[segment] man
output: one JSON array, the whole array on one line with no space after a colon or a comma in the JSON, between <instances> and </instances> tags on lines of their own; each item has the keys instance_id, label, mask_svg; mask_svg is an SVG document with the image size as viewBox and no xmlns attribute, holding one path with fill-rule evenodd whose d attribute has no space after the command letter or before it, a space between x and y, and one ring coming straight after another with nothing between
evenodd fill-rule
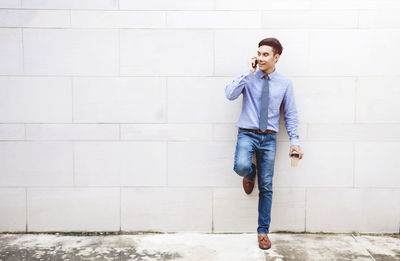
<instances>
[{"instance_id":1,"label":"man","mask_svg":"<svg viewBox=\"0 0 400 261\"><path fill-rule=\"evenodd\" d=\"M248 69L226 86L225 93L227 99L234 100L243 94L243 102L241 116L236 124L238 128L237 140L234 163L234 171L243 178L243 187L246 193L250 194L254 187L256 172L257 167L259 193L258 216L258 241L260 249L268 249L272 246L267 234L269 230L273 188L272 184L276 151L276 137L279 130L280 107L283 107L285 123L290 140L289 156L294 152L299 153L299 160L304 156L299 144L299 137L297 132L298 122L292 81L278 72L275 67L283 49L281 43L275 38L267 38L259 41L257 56L250 59L248 63ZM256 166L252 161L254 153L256 157Z\"/></svg>"}]
</instances>

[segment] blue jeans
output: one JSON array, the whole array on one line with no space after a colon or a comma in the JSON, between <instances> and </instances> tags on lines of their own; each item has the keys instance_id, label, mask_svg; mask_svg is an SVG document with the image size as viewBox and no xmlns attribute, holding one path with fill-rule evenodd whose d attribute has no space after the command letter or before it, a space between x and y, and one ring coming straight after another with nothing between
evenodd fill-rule
<instances>
[{"instance_id":1,"label":"blue jeans","mask_svg":"<svg viewBox=\"0 0 400 261\"><path fill-rule=\"evenodd\" d=\"M257 232L269 234L269 229L271 217L271 209L273 189L272 180L273 182L274 167L276 152L276 133L272 134L261 134L238 128L238 130L234 164L234 171L240 176L249 179L255 178L256 172L256 167L252 162L252 158L255 152L258 174L259 199L258 210L258 225Z\"/></svg>"}]
</instances>

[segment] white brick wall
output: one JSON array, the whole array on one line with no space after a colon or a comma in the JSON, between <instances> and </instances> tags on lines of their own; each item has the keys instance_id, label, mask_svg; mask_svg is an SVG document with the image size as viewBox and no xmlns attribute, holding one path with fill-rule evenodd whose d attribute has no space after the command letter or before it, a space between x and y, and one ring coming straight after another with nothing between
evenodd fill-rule
<instances>
[{"instance_id":1,"label":"white brick wall","mask_svg":"<svg viewBox=\"0 0 400 261\"><path fill-rule=\"evenodd\" d=\"M400 233L400 176L397 161L400 144L400 48L400 0L203 0L0 0L0 231L149 231L256 232L258 188L250 195L243 194L241 179L232 169L237 131L235 124L240 114L242 100L228 101L224 95L225 85L246 68L248 58L256 54L258 41L266 37L277 37L284 44L283 54L277 65L279 71L293 80L299 116L299 136L305 155L298 168L291 168L288 156L289 144L282 113L275 170L271 231Z\"/></svg>"}]
</instances>

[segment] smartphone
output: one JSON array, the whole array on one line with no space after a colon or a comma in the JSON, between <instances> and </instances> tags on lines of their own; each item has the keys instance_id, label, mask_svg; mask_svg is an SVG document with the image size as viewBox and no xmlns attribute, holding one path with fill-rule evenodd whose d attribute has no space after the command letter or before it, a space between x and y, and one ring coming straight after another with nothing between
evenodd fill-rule
<instances>
[{"instance_id":1,"label":"smartphone","mask_svg":"<svg viewBox=\"0 0 400 261\"><path fill-rule=\"evenodd\" d=\"M257 67L257 65L258 63L256 59L254 63L253 61L253 68L256 69Z\"/></svg>"}]
</instances>

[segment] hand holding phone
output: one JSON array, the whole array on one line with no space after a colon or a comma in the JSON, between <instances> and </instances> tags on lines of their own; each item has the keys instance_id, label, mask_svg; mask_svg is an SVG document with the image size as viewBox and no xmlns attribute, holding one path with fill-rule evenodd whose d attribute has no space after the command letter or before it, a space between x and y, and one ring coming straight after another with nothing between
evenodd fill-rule
<instances>
[{"instance_id":1,"label":"hand holding phone","mask_svg":"<svg viewBox=\"0 0 400 261\"><path fill-rule=\"evenodd\" d=\"M250 60L248 66L249 64L249 69L252 73L253 72L257 69L257 57L252 57Z\"/></svg>"}]
</instances>

